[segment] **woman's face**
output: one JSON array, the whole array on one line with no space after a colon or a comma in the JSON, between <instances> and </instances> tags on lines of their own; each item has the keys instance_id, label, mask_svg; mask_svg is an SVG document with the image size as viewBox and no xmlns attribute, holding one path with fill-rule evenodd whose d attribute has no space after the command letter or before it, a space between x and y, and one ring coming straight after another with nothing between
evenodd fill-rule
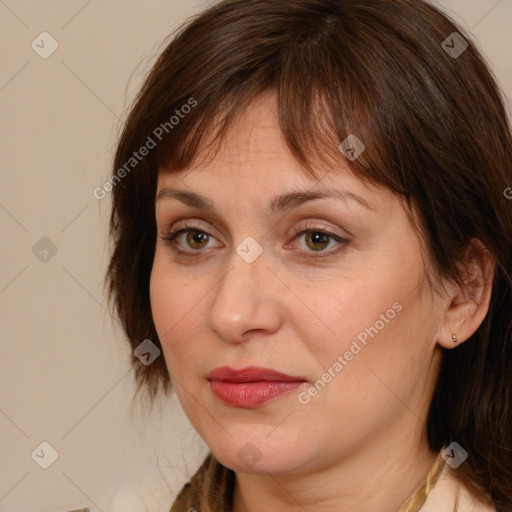
<instances>
[{"instance_id":1,"label":"woman's face","mask_svg":"<svg viewBox=\"0 0 512 512\"><path fill-rule=\"evenodd\" d=\"M151 279L151 304L156 328L176 393L192 425L221 462L235 471L285 473L315 470L378 443L399 449L405 435L421 442L429 400L438 373L439 355L435 348L440 309L424 285L425 271L418 239L399 201L388 189L366 186L345 168L341 154L339 168L322 170L319 180L307 176L289 152L277 123L275 99L267 96L251 106L233 127L216 157L177 174L161 169L158 180L156 215L158 233L162 236L189 226L189 231L178 234L173 243L158 239ZM284 373L297 382L280 382L283 378L240 372L239 380L252 380L254 384L209 380L211 370L225 366L238 370L249 367L261 367ZM211 209L191 199L195 193L210 203Z\"/></svg>"}]
</instances>

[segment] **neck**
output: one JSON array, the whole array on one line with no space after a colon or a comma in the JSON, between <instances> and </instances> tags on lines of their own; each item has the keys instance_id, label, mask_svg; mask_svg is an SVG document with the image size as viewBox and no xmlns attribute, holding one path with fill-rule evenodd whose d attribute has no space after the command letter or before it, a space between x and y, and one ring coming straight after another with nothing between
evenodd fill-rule
<instances>
[{"instance_id":1,"label":"neck","mask_svg":"<svg viewBox=\"0 0 512 512\"><path fill-rule=\"evenodd\" d=\"M422 435L417 433L408 437L397 435L393 436L386 436L388 443L380 439L373 439L371 443L367 443L354 453L340 459L336 465L313 472L296 473L292 476L283 474L277 475L236 473L236 477L233 498L233 512L259 512L263 510L270 512L305 512L303 510L351 512L355 510L362 512L397 512L425 478L439 454L429 450L426 440Z\"/></svg>"}]
</instances>

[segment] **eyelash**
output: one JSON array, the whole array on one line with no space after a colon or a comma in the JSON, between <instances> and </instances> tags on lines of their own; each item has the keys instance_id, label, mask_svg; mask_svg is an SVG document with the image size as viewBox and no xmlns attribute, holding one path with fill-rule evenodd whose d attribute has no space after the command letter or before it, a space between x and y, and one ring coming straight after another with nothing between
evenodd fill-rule
<instances>
[{"instance_id":1,"label":"eyelash","mask_svg":"<svg viewBox=\"0 0 512 512\"><path fill-rule=\"evenodd\" d=\"M185 251L180 249L176 242L176 240L180 234L190 231L195 231L208 236L214 238L210 233L206 231L200 226L192 223L188 224L187 223L178 229L168 233L166 236L159 235L157 236L167 244L171 245L177 256L196 257L202 256L202 250L190 251ZM306 257L313 258L318 258L331 256L349 245L350 241L324 229L306 224L294 228L294 240L299 234L314 233L320 233L326 235L342 245L338 248L327 251L320 250L317 255L313 253L316 251L302 251L300 252L312 253Z\"/></svg>"}]
</instances>

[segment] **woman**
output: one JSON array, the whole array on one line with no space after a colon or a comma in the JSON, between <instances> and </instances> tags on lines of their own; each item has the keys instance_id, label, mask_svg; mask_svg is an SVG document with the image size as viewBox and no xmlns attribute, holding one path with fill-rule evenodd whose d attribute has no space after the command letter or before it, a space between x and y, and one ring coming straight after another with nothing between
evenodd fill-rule
<instances>
[{"instance_id":1,"label":"woman","mask_svg":"<svg viewBox=\"0 0 512 512\"><path fill-rule=\"evenodd\" d=\"M175 390L186 415L212 452L173 503L171 511L338 511L391 512L512 511L512 280L512 207L504 192L512 183L512 137L499 88L469 36L433 6L418 0L223 0L182 27L157 61L131 109L117 148L112 179L113 205L110 227L114 248L107 275L110 296L134 353L133 364L139 387L153 399L160 390Z\"/></svg>"}]
</instances>

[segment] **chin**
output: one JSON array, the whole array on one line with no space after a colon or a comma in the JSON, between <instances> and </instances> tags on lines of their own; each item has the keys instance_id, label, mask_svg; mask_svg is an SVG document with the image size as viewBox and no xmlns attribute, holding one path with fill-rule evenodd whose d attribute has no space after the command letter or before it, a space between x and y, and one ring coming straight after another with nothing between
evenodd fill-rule
<instances>
[{"instance_id":1,"label":"chin","mask_svg":"<svg viewBox=\"0 0 512 512\"><path fill-rule=\"evenodd\" d=\"M221 445L217 442L211 445L211 451L223 465L234 471L249 474L265 474L270 473L275 475L292 472L305 463L308 455L297 448L297 444L289 441L267 438L269 431L267 427L265 434L260 436L251 434L227 437L225 443Z\"/></svg>"},{"instance_id":2,"label":"chin","mask_svg":"<svg viewBox=\"0 0 512 512\"><path fill-rule=\"evenodd\" d=\"M288 473L292 470L292 465L290 461L284 459L279 454L276 458L275 454L271 457L260 452L259 454L251 448L249 448L250 444L246 447L242 447L243 456L239 456L239 452L231 452L228 454L218 454L217 458L223 465L236 472L240 473L265 475L269 473L273 475Z\"/></svg>"}]
</instances>

